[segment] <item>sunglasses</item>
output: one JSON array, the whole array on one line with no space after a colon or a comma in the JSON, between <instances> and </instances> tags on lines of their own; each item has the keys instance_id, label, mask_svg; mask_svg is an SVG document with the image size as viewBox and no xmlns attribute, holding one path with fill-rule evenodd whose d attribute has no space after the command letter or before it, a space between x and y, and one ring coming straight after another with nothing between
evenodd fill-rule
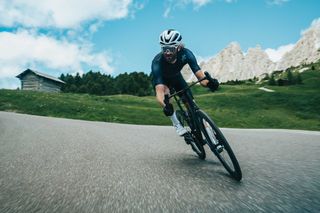
<instances>
[{"instance_id":1,"label":"sunglasses","mask_svg":"<svg viewBox=\"0 0 320 213\"><path fill-rule=\"evenodd\" d=\"M163 53L175 53L177 50L177 46L162 46L161 48Z\"/></svg>"}]
</instances>

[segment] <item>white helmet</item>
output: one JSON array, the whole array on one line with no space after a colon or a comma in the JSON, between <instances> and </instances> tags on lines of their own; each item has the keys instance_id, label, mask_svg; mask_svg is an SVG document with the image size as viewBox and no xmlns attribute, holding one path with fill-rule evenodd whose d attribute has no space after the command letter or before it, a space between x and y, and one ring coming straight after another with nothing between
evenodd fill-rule
<instances>
[{"instance_id":1,"label":"white helmet","mask_svg":"<svg viewBox=\"0 0 320 213\"><path fill-rule=\"evenodd\" d=\"M169 29L162 32L159 37L159 41L161 46L168 45L177 45L181 44L182 37L180 33L177 31L173 29Z\"/></svg>"}]
</instances>

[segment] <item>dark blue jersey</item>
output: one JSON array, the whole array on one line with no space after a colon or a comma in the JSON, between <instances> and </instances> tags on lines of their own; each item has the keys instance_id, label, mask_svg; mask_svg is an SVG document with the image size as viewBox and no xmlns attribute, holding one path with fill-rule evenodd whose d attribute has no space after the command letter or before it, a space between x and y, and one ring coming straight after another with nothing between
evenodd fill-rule
<instances>
[{"instance_id":1,"label":"dark blue jersey","mask_svg":"<svg viewBox=\"0 0 320 213\"><path fill-rule=\"evenodd\" d=\"M152 69L153 85L155 86L159 84L164 84L168 86L171 86L166 82L172 82L176 77L177 79L181 78L181 73L180 73L184 65L188 64L193 72L194 73L195 73L200 70L200 68L195 57L192 52L188 49L186 48L182 48L177 54L177 61L173 64L167 62L164 57L162 53L157 54L153 59L151 69Z\"/></svg>"}]
</instances>

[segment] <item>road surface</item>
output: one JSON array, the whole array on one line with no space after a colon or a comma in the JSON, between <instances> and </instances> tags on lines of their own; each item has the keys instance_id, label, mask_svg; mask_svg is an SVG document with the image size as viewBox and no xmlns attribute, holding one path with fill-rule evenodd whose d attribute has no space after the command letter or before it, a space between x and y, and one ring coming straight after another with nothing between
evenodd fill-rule
<instances>
[{"instance_id":1,"label":"road surface","mask_svg":"<svg viewBox=\"0 0 320 213\"><path fill-rule=\"evenodd\" d=\"M222 129L238 158L243 174L243 179L240 183L231 179L215 156L208 151L206 161L200 160L175 132L173 127L130 125L62 119L0 112L0 212L55 212L59 213L104 212L297 212L320 212L320 132L309 131Z\"/></svg>"}]
</instances>

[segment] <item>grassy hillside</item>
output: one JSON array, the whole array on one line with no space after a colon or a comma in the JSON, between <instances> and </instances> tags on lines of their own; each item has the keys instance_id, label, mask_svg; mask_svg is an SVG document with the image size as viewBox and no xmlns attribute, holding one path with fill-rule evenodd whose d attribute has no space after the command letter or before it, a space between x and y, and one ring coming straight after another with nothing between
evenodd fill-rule
<instances>
[{"instance_id":1,"label":"grassy hillside","mask_svg":"<svg viewBox=\"0 0 320 213\"><path fill-rule=\"evenodd\" d=\"M224 127L251 128L278 128L295 129L320 130L320 70L309 70L302 73L303 85L283 86L284 87L275 86L264 86L276 92L266 92L258 89L261 85L249 84L251 85L222 85L219 91L214 93L209 93L206 89L199 86L194 87L193 92L198 105L212 116L219 126ZM95 96L83 94L72 94L62 93L56 94L27 91L7 90L0 90L0 110L47 116L122 123L137 124L170 125L169 121L164 115L156 102L154 97L138 97L125 95L103 96Z\"/></svg>"}]
</instances>

